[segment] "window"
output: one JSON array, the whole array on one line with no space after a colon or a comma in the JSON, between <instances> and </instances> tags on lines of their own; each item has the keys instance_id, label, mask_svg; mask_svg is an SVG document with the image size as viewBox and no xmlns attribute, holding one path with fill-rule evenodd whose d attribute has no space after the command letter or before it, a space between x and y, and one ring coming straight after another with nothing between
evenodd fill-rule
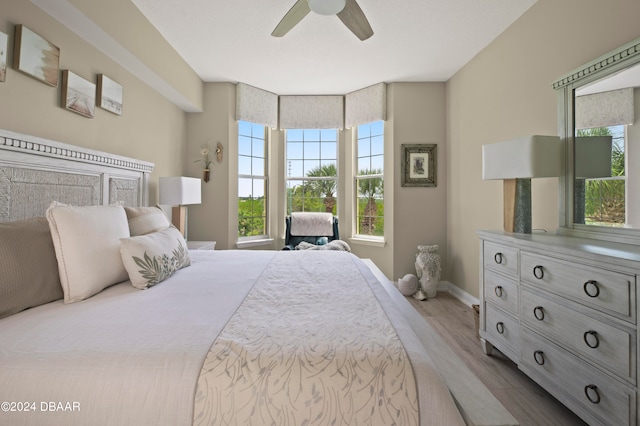
<instances>
[{"instance_id":1,"label":"window","mask_svg":"<svg viewBox=\"0 0 640 426\"><path fill-rule=\"evenodd\" d=\"M266 155L266 127L239 120L238 139L238 238L257 237L263 237L267 235L267 178Z\"/></svg>"},{"instance_id":2,"label":"window","mask_svg":"<svg viewBox=\"0 0 640 426\"><path fill-rule=\"evenodd\" d=\"M337 130L300 129L286 130L286 153L287 213L308 211L313 212L330 212L336 215L337 209L337 146L338 134Z\"/></svg>"},{"instance_id":3,"label":"window","mask_svg":"<svg viewBox=\"0 0 640 426\"><path fill-rule=\"evenodd\" d=\"M576 222L594 225L618 227L624 226L626 218L625 193L625 125L616 125L616 126L582 129L576 132L577 137L611 136L611 170L596 177L594 176L585 177L576 176L576 196L585 198L583 202L575 203ZM578 190L583 185L583 189Z\"/></svg>"},{"instance_id":4,"label":"window","mask_svg":"<svg viewBox=\"0 0 640 426\"><path fill-rule=\"evenodd\" d=\"M384 237L384 207L383 184L384 162L384 127L382 121L357 126L357 160L355 184L357 199L356 235L379 237Z\"/></svg>"}]
</instances>

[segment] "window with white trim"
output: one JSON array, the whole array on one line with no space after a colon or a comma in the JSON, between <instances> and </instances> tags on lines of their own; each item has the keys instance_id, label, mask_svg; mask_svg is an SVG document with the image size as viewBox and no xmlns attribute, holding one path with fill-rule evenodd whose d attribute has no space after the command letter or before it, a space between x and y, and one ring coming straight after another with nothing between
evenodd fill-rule
<instances>
[{"instance_id":1,"label":"window with white trim","mask_svg":"<svg viewBox=\"0 0 640 426\"><path fill-rule=\"evenodd\" d=\"M267 222L268 201L267 184L268 179L267 168L266 131L265 126L239 120L238 125L238 236L240 240L247 239L263 238L268 235Z\"/></svg>"},{"instance_id":2,"label":"window with white trim","mask_svg":"<svg viewBox=\"0 0 640 426\"><path fill-rule=\"evenodd\" d=\"M313 129L291 129L285 131L286 147L286 209L288 216L293 212L326 212L337 213L337 185L338 181L337 164L337 153L338 133L336 129L327 130Z\"/></svg>"},{"instance_id":3,"label":"window with white trim","mask_svg":"<svg viewBox=\"0 0 640 426\"><path fill-rule=\"evenodd\" d=\"M364 124L357 127L356 161L355 176L356 212L356 236L363 236L384 239L384 182L383 178L384 172L384 125L383 120L371 123Z\"/></svg>"}]
</instances>

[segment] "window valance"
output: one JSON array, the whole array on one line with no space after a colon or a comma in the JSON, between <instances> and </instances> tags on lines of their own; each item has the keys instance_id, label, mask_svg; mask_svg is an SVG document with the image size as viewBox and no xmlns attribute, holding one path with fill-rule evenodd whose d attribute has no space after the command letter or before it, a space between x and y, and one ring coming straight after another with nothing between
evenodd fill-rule
<instances>
[{"instance_id":1,"label":"window valance","mask_svg":"<svg viewBox=\"0 0 640 426\"><path fill-rule=\"evenodd\" d=\"M271 128L277 128L278 122L278 95L243 83L238 83L236 90L236 121L247 121L252 123L264 125Z\"/></svg>"},{"instance_id":2,"label":"window valance","mask_svg":"<svg viewBox=\"0 0 640 426\"><path fill-rule=\"evenodd\" d=\"M343 96L301 96L280 96L280 129L303 129L307 128L324 129L340 129L344 128L344 100Z\"/></svg>"},{"instance_id":3,"label":"window valance","mask_svg":"<svg viewBox=\"0 0 640 426\"><path fill-rule=\"evenodd\" d=\"M382 120L386 120L386 83L380 83L375 85L359 90L350 93L345 96L345 123L347 129L359 125Z\"/></svg>"},{"instance_id":4,"label":"window valance","mask_svg":"<svg viewBox=\"0 0 640 426\"><path fill-rule=\"evenodd\" d=\"M599 127L606 127L610 126L634 123L634 88L621 89L580 96L575 97L575 105L576 129L581 129Z\"/></svg>"}]
</instances>

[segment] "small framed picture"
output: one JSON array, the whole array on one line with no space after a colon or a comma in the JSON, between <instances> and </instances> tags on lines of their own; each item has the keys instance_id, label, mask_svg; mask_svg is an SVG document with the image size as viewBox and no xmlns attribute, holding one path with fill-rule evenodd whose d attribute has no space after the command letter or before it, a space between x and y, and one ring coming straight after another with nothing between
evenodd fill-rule
<instances>
[{"instance_id":1,"label":"small framed picture","mask_svg":"<svg viewBox=\"0 0 640 426\"><path fill-rule=\"evenodd\" d=\"M97 82L97 105L108 111L118 115L122 115L123 101L123 87L119 84L103 74L99 74Z\"/></svg>"},{"instance_id":2,"label":"small framed picture","mask_svg":"<svg viewBox=\"0 0 640 426\"><path fill-rule=\"evenodd\" d=\"M89 118L93 118L95 114L96 96L96 85L68 70L63 70L62 75L62 97L61 101L65 108L72 111Z\"/></svg>"},{"instance_id":3,"label":"small framed picture","mask_svg":"<svg viewBox=\"0 0 640 426\"><path fill-rule=\"evenodd\" d=\"M17 70L57 88L58 84L60 49L23 25L16 25L15 33L14 66Z\"/></svg>"},{"instance_id":4,"label":"small framed picture","mask_svg":"<svg viewBox=\"0 0 640 426\"><path fill-rule=\"evenodd\" d=\"M402 174L401 187L433 187L437 186L437 144L401 144L402 155L401 176Z\"/></svg>"},{"instance_id":5,"label":"small framed picture","mask_svg":"<svg viewBox=\"0 0 640 426\"><path fill-rule=\"evenodd\" d=\"M7 55L8 37L6 33L0 32L0 82L4 82L6 78L6 69Z\"/></svg>"}]
</instances>

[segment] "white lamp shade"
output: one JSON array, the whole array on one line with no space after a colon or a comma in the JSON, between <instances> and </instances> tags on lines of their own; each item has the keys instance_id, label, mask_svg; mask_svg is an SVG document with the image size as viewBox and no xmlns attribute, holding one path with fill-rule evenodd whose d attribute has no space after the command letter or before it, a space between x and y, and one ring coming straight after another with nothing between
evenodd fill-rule
<instances>
[{"instance_id":1,"label":"white lamp shade","mask_svg":"<svg viewBox=\"0 0 640 426\"><path fill-rule=\"evenodd\" d=\"M188 177L159 177L159 205L176 205L201 204L201 179Z\"/></svg>"},{"instance_id":2,"label":"white lamp shade","mask_svg":"<svg viewBox=\"0 0 640 426\"><path fill-rule=\"evenodd\" d=\"M334 15L338 13L343 10L346 4L346 0L308 0L308 4L310 9L314 12L321 15Z\"/></svg>"},{"instance_id":3,"label":"white lamp shade","mask_svg":"<svg viewBox=\"0 0 640 426\"><path fill-rule=\"evenodd\" d=\"M557 177L562 173L563 157L562 144L558 136L547 136L533 135L498 143L482 145L483 176L484 180L526 178Z\"/></svg>"},{"instance_id":4,"label":"white lamp shade","mask_svg":"<svg viewBox=\"0 0 640 426\"><path fill-rule=\"evenodd\" d=\"M596 136L592 137L575 137L575 177L580 179L612 177L612 136Z\"/></svg>"}]
</instances>

